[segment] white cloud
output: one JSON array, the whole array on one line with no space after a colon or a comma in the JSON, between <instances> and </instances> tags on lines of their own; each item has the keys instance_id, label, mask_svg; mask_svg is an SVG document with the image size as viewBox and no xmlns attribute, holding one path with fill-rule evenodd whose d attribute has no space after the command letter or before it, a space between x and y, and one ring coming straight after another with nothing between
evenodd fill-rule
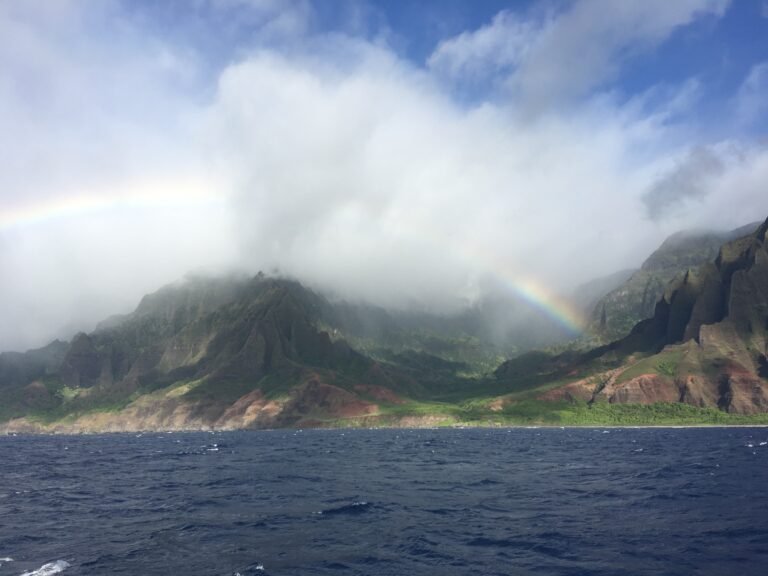
<instances>
[{"instance_id":1,"label":"white cloud","mask_svg":"<svg viewBox=\"0 0 768 576\"><path fill-rule=\"evenodd\" d=\"M0 196L15 201L57 194L67 189L113 182L114 175L129 176L139 171L162 172L181 160L174 148L175 140L192 105L181 98L195 74L195 63L186 61L169 46L156 39L140 37L138 30L120 24L124 14L114 2L10 2L0 3L0 123L3 127L0 150L4 163Z\"/></svg>"},{"instance_id":2,"label":"white cloud","mask_svg":"<svg viewBox=\"0 0 768 576\"><path fill-rule=\"evenodd\" d=\"M488 105L469 111L452 103L429 77L384 50L352 43L346 52L362 51L355 64L338 67L319 66L312 56L286 58L266 51L226 70L207 120L217 157L238 193L242 247L255 266L276 267L305 279L391 305L418 301L444 307L456 306L486 274L531 275L562 287L596 273L621 268L669 230L643 220L641 196L656 176L651 167L666 160L664 125L609 106L585 107L579 116L549 118L535 123L520 122L506 108ZM655 155L639 166L633 154L637 147L656 148Z\"/></svg>"},{"instance_id":3,"label":"white cloud","mask_svg":"<svg viewBox=\"0 0 768 576\"><path fill-rule=\"evenodd\" d=\"M198 198L181 202L139 204L135 201L108 205L87 212L77 211L67 216L56 214L47 219L0 231L0 236L9 246L0 245L0 268L3 280L0 290L0 314L4 319L0 334L0 350L16 349L42 345L55 336L68 340L76 331L93 329L96 323L115 313L125 313L133 310L142 296L195 270L225 270L233 264L233 257L228 206L213 199Z\"/></svg>"},{"instance_id":4,"label":"white cloud","mask_svg":"<svg viewBox=\"0 0 768 576\"><path fill-rule=\"evenodd\" d=\"M501 11L493 19L491 23L474 31L466 31L455 37L442 41L430 56L427 63L430 69L455 81L466 82L492 77L501 72L509 73L520 63L539 30L536 23L524 20L508 11Z\"/></svg>"},{"instance_id":5,"label":"white cloud","mask_svg":"<svg viewBox=\"0 0 768 576\"><path fill-rule=\"evenodd\" d=\"M173 280L190 268L230 263L232 245L226 208L191 142L189 120L198 105L185 95L196 80L196 62L158 38L143 36L116 2L86 1L39 2L9 1L0 3L0 153L4 163L0 175L0 278L0 350L44 344L53 334L68 336L67 330L90 328L107 314L129 310L146 291Z\"/></svg>"},{"instance_id":6,"label":"white cloud","mask_svg":"<svg viewBox=\"0 0 768 576\"><path fill-rule=\"evenodd\" d=\"M710 149L702 147L697 147L690 151L686 157L677 162L674 167L662 175L654 182L642 197L648 217L655 220L668 217L670 211L674 212L680 209L690 200L696 200L700 201L709 194L717 179L725 170L724 162L716 152Z\"/></svg>"},{"instance_id":7,"label":"white cloud","mask_svg":"<svg viewBox=\"0 0 768 576\"><path fill-rule=\"evenodd\" d=\"M768 62L763 62L752 67L749 74L739 89L735 98L737 121L743 126L748 127L752 124L768 115Z\"/></svg>"},{"instance_id":8,"label":"white cloud","mask_svg":"<svg viewBox=\"0 0 768 576\"><path fill-rule=\"evenodd\" d=\"M258 35L261 42L268 41L283 40L301 36L308 31L312 15L311 5L305 0L203 0L214 10L222 12L225 17L231 21L231 25L243 28L249 28L252 35Z\"/></svg>"},{"instance_id":9,"label":"white cloud","mask_svg":"<svg viewBox=\"0 0 768 576\"><path fill-rule=\"evenodd\" d=\"M713 225L723 228L733 228L756 221L764 221L768 215L768 196L765 184L768 180L768 147L756 145L750 146L733 142L724 142L720 147L729 151L725 156L726 170L709 184L710 189L708 195L699 206L684 215L690 217L691 212L695 217L695 222L704 225Z\"/></svg>"},{"instance_id":10,"label":"white cloud","mask_svg":"<svg viewBox=\"0 0 768 576\"><path fill-rule=\"evenodd\" d=\"M507 73L507 87L518 103L528 111L545 109L553 105L588 95L590 91L611 79L624 59L639 51L651 48L663 41L676 29L704 15L722 15L729 0L647 0L640 2L617 2L613 0L583 0L572 4L568 10L539 19L531 18L524 20L505 12L500 13L492 23L473 32L467 32L441 43L429 59L430 65L457 81L466 78L471 82L474 76L502 71Z\"/></svg>"},{"instance_id":11,"label":"white cloud","mask_svg":"<svg viewBox=\"0 0 768 576\"><path fill-rule=\"evenodd\" d=\"M217 86L207 86L196 53L147 34L113 3L0 3L0 151L6 167L0 174L0 349L38 344L61 327L91 322L111 311L124 311L146 291L182 275L188 269L245 263L251 271L276 267L319 285L385 304L455 307L483 286L533 277L557 289L637 263L667 234L684 227L742 223L768 213L768 198L759 187L766 180L767 153L744 145L738 161L728 161L709 191L663 220L646 219L642 195L687 153L686 127L669 121L697 97L696 81L623 106L606 95L582 99L566 114L556 107L547 114L522 120L515 106L493 102L470 108L456 104L442 82L446 75L494 74L509 68L517 88L511 99L559 92L574 94L605 80L627 49L656 42L703 10L716 13L723 3L682 2L617 4L613 16L592 0L531 26L503 13L484 33L474 32L445 43L433 55L430 69L419 69L380 43L342 36L308 36L300 15L285 15L297 24L276 28L294 39L287 50L269 31L241 49L217 76ZM110 199L96 209L3 228L4 214L34 212L29 206L71 201L84 195ZM516 25L519 37L508 52L499 44L503 31ZM280 20L282 13L269 2L256 6L267 22ZM587 55L569 70L568 50ZM215 8L221 11L251 9L238 4ZM169 202L150 202L155 189ZM559 69L565 77L550 82Z\"/></svg>"}]
</instances>

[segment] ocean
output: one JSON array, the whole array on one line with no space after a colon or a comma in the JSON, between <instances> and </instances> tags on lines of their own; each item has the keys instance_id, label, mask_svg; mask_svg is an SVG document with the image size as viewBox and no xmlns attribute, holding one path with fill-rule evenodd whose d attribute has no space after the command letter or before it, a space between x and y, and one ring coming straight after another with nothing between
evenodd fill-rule
<instances>
[{"instance_id":1,"label":"ocean","mask_svg":"<svg viewBox=\"0 0 768 576\"><path fill-rule=\"evenodd\" d=\"M763 575L768 573L768 428L636 429L531 429L303 430L0 437L0 576L95 575L372 575L412 576L417 575Z\"/></svg>"}]
</instances>

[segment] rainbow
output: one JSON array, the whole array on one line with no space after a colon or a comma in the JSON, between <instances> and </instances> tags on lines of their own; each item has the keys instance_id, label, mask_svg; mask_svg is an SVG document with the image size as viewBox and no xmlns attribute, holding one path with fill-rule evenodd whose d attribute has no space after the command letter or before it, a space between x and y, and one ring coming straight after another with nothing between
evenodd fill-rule
<instances>
[{"instance_id":1,"label":"rainbow","mask_svg":"<svg viewBox=\"0 0 768 576\"><path fill-rule=\"evenodd\" d=\"M452 243L448 256L452 256L469 269L494 279L511 294L515 295L563 327L574 337L584 331L586 320L583 314L572 302L546 286L543 282L530 275L517 270L507 261L500 256L495 249L490 249L477 242ZM420 237L412 239L428 242L438 253L445 253L447 246L445 240L447 235L443 233L432 223L422 224Z\"/></svg>"},{"instance_id":2,"label":"rainbow","mask_svg":"<svg viewBox=\"0 0 768 576\"><path fill-rule=\"evenodd\" d=\"M586 323L585 319L581 311L568 300L546 286L540 281L531 276L516 271L492 252L487 250L483 250L476 246L465 246L460 249L463 257L469 261L480 265L481 269L495 279L511 293L517 296L558 323L574 336L582 332Z\"/></svg>"},{"instance_id":3,"label":"rainbow","mask_svg":"<svg viewBox=\"0 0 768 576\"><path fill-rule=\"evenodd\" d=\"M191 180L184 181L175 180L156 182L128 188L107 195L90 193L84 193L31 203L15 208L3 208L0 212L0 231L30 226L54 220L70 218L114 210L175 208L198 204L203 206L221 201L221 197L212 196L209 191L213 187L203 187L199 181ZM582 332L585 322L582 313L567 300L538 280L514 269L491 250L484 249L479 245L453 245L452 255L474 270L478 270L495 279L509 291L557 322L574 335ZM446 250L444 236L434 230L429 235L413 239L420 241L428 240L439 253Z\"/></svg>"},{"instance_id":4,"label":"rainbow","mask_svg":"<svg viewBox=\"0 0 768 576\"><path fill-rule=\"evenodd\" d=\"M203 205L218 201L196 181L162 180L123 188L116 190L112 189L109 194L89 192L82 192L31 202L15 207L0 207L0 231L32 226L51 221L85 216L106 211L133 209L158 209L199 204Z\"/></svg>"},{"instance_id":5,"label":"rainbow","mask_svg":"<svg viewBox=\"0 0 768 576\"><path fill-rule=\"evenodd\" d=\"M536 308L540 310L563 326L573 335L577 335L583 331L585 324L585 320L582 313L573 306L570 301L550 290L542 284L531 278L508 274L503 271L496 275L511 291Z\"/></svg>"}]
</instances>

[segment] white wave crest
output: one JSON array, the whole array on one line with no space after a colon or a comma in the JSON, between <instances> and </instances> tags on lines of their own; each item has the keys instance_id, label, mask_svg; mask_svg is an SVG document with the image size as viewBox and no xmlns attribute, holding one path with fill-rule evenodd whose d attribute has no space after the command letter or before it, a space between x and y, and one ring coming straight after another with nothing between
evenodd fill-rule
<instances>
[{"instance_id":1,"label":"white wave crest","mask_svg":"<svg viewBox=\"0 0 768 576\"><path fill-rule=\"evenodd\" d=\"M57 561L45 564L38 569L30 572L26 572L20 575L22 576L51 576L60 573L67 569L71 565L67 562L62 560L57 560Z\"/></svg>"}]
</instances>

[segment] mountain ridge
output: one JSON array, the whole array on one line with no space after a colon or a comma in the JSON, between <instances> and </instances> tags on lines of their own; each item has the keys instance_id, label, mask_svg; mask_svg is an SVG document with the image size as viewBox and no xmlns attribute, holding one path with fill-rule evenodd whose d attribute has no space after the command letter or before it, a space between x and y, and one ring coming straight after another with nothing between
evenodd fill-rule
<instances>
[{"instance_id":1,"label":"mountain ridge","mask_svg":"<svg viewBox=\"0 0 768 576\"><path fill-rule=\"evenodd\" d=\"M768 224L767 219L754 233L724 244L713 262L689 271L668 285L651 318L639 322L626 337L584 353L543 359L538 368L546 373L545 379L556 380L569 374L575 376L571 382L539 394L538 399L546 401L629 403L652 404L658 402L682 403L704 408L713 408L740 414L755 414L768 412L768 359ZM512 361L497 370L497 377L504 378L514 373L516 362Z\"/></svg>"},{"instance_id":2,"label":"mountain ridge","mask_svg":"<svg viewBox=\"0 0 768 576\"><path fill-rule=\"evenodd\" d=\"M434 319L436 332L403 338L401 331L414 326L383 311L328 300L294 280L258 275L252 278L200 279L168 286L144 297L133 313L109 319L90 334L78 333L70 343L57 342L25 354L2 353L0 359L0 430L75 432L346 425L375 426L560 421L569 418L615 417L620 406L663 406L667 417L686 406L695 411L687 416L710 419L760 417L768 412L768 256L768 220L751 234L724 244L712 262L686 272L667 285L651 317L638 323L626 337L585 352L571 350L555 356L535 351L505 362L491 373L471 374L468 362L477 358L453 358L468 342L454 340L466 324Z\"/></svg>"},{"instance_id":3,"label":"mountain ridge","mask_svg":"<svg viewBox=\"0 0 768 576\"><path fill-rule=\"evenodd\" d=\"M666 238L659 247L650 254L641 265L627 280L597 300L588 312L589 318L586 332L589 337L588 344L603 344L623 337L640 321L653 315L656 303L663 295L668 284L690 269L706 264L715 258L723 244L747 235L755 231L761 223L756 222L728 231L694 230L680 231Z\"/></svg>"}]
</instances>

